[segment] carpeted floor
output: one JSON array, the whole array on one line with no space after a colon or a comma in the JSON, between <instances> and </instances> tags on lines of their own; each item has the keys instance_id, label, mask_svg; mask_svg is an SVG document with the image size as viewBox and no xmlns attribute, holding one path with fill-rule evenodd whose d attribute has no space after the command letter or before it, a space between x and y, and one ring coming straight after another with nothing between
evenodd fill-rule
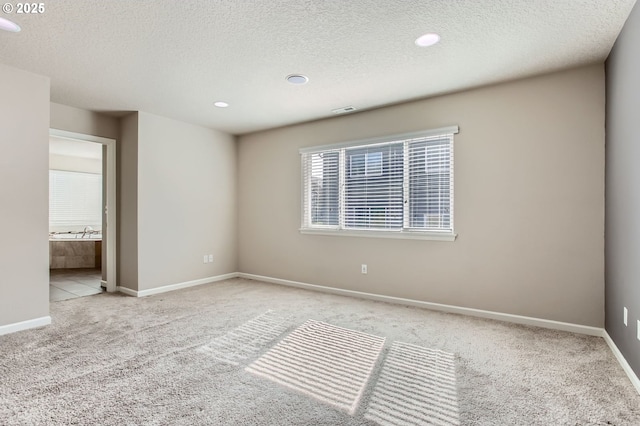
<instances>
[{"instance_id":1,"label":"carpeted floor","mask_svg":"<svg viewBox=\"0 0 640 426\"><path fill-rule=\"evenodd\" d=\"M313 292L240 279L236 279L138 299L120 295L106 294L51 303L52 326L0 336L0 425L394 425L417 424L466 425L640 425L640 398L603 340L599 338Z\"/></svg>"}]
</instances>

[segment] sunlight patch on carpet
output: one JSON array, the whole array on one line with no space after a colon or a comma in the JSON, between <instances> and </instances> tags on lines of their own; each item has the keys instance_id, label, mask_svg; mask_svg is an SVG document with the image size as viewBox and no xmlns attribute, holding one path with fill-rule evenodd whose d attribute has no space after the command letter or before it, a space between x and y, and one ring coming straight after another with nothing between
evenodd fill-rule
<instances>
[{"instance_id":1,"label":"sunlight patch on carpet","mask_svg":"<svg viewBox=\"0 0 640 426\"><path fill-rule=\"evenodd\" d=\"M395 342L390 349L375 387L364 417L383 426L428 425L456 426L460 424L457 397L454 355L443 351L430 349L405 343Z\"/></svg>"},{"instance_id":2,"label":"sunlight patch on carpet","mask_svg":"<svg viewBox=\"0 0 640 426\"><path fill-rule=\"evenodd\" d=\"M214 339L206 345L200 348L200 351L204 352L219 361L234 365L238 365L249 358L258 355L270 343L283 333L285 332L288 326L288 318L282 317L270 310L220 337Z\"/></svg>"},{"instance_id":3,"label":"sunlight patch on carpet","mask_svg":"<svg viewBox=\"0 0 640 426\"><path fill-rule=\"evenodd\" d=\"M247 367L247 371L303 393L327 404L345 410L350 414L354 413L384 344L385 338L335 326L320 321L308 320L262 356Z\"/></svg>"}]
</instances>

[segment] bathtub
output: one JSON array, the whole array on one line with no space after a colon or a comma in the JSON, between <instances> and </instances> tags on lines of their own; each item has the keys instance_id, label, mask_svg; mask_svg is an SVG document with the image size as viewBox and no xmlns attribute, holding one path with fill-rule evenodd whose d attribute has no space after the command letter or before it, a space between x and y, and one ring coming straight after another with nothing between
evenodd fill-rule
<instances>
[{"instance_id":1,"label":"bathtub","mask_svg":"<svg viewBox=\"0 0 640 426\"><path fill-rule=\"evenodd\" d=\"M102 233L96 233L81 235L84 233L81 232L77 233L71 233L49 234L49 251L50 269L101 268L102 258Z\"/></svg>"},{"instance_id":2,"label":"bathtub","mask_svg":"<svg viewBox=\"0 0 640 426\"><path fill-rule=\"evenodd\" d=\"M82 232L77 233L59 233L49 234L49 241L70 240L76 240L81 241L85 240L100 241L102 240L102 233L88 233L83 236Z\"/></svg>"}]
</instances>

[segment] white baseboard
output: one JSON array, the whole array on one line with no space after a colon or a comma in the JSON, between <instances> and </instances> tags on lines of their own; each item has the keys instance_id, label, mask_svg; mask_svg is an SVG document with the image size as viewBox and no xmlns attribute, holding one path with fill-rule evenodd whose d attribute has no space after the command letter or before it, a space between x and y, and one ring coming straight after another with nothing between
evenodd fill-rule
<instances>
[{"instance_id":1,"label":"white baseboard","mask_svg":"<svg viewBox=\"0 0 640 426\"><path fill-rule=\"evenodd\" d=\"M250 274L242 273L238 273L238 277L311 290L372 300L418 307L450 313L455 313L465 315L539 327L601 337L604 329L595 327L556 321L476 309L422 301L375 294L329 287Z\"/></svg>"},{"instance_id":2,"label":"white baseboard","mask_svg":"<svg viewBox=\"0 0 640 426\"><path fill-rule=\"evenodd\" d=\"M126 287L118 286L116 288L117 293L118 292L120 292L129 296L138 297L138 293L136 290L132 290Z\"/></svg>"},{"instance_id":3,"label":"white baseboard","mask_svg":"<svg viewBox=\"0 0 640 426\"><path fill-rule=\"evenodd\" d=\"M12 333L24 330L45 326L51 324L51 316L46 316L16 323L0 326L0 335Z\"/></svg>"},{"instance_id":4,"label":"white baseboard","mask_svg":"<svg viewBox=\"0 0 640 426\"><path fill-rule=\"evenodd\" d=\"M602 336L608 345L621 366L629 378L638 393L640 394L640 378L637 376L620 351L613 340L611 338L606 330L603 330Z\"/></svg>"},{"instance_id":5,"label":"white baseboard","mask_svg":"<svg viewBox=\"0 0 640 426\"><path fill-rule=\"evenodd\" d=\"M195 280L179 283L164 286L140 291L133 290L125 287L118 286L116 290L125 294L136 297L143 297L177 290L181 289L210 283L229 279L238 277L238 273L232 273Z\"/></svg>"}]
</instances>

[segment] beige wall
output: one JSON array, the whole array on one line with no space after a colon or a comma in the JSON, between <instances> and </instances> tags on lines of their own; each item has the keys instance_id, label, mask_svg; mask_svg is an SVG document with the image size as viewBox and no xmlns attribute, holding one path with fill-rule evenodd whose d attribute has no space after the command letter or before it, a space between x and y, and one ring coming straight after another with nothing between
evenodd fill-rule
<instances>
[{"instance_id":1,"label":"beige wall","mask_svg":"<svg viewBox=\"0 0 640 426\"><path fill-rule=\"evenodd\" d=\"M51 112L51 128L61 130L95 136L105 137L106 138L117 139L119 130L119 124L117 118L103 114L51 102L50 104Z\"/></svg>"},{"instance_id":2,"label":"beige wall","mask_svg":"<svg viewBox=\"0 0 640 426\"><path fill-rule=\"evenodd\" d=\"M237 271L236 225L237 218L236 203L236 154L234 137L225 133L141 112L139 118L138 161L138 255L139 281L138 289L142 290L230 273ZM203 254L213 254L214 263L203 263Z\"/></svg>"},{"instance_id":3,"label":"beige wall","mask_svg":"<svg viewBox=\"0 0 640 426\"><path fill-rule=\"evenodd\" d=\"M118 225L117 240L117 285L134 290L138 290L138 159L138 113L135 112L121 118L117 150L117 221Z\"/></svg>"},{"instance_id":4,"label":"beige wall","mask_svg":"<svg viewBox=\"0 0 640 426\"><path fill-rule=\"evenodd\" d=\"M236 154L234 138L228 134L141 112L124 116L120 121L118 161L119 240L118 244L119 286L139 291L235 272L237 268ZM213 254L214 263L203 263L203 254Z\"/></svg>"},{"instance_id":5,"label":"beige wall","mask_svg":"<svg viewBox=\"0 0 640 426\"><path fill-rule=\"evenodd\" d=\"M604 70L602 64L321 121L247 135L239 137L239 268L242 272L345 289L602 327L603 319L604 98ZM299 148L459 124L460 131L455 140L455 222L458 239L454 242L300 235L300 167ZM368 263L368 275L360 274L361 263Z\"/></svg>"},{"instance_id":6,"label":"beige wall","mask_svg":"<svg viewBox=\"0 0 640 426\"><path fill-rule=\"evenodd\" d=\"M0 272L0 326L49 316L48 293L48 142L49 116L49 79L0 64L0 218Z\"/></svg>"}]
</instances>

